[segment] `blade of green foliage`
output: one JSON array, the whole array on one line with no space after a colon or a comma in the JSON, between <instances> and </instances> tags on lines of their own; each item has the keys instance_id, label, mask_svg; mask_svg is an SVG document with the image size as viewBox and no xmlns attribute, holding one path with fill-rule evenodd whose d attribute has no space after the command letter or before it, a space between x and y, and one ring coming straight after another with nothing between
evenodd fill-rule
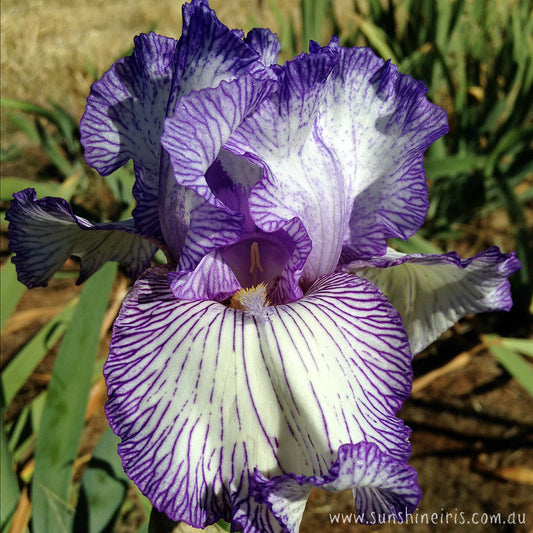
<instances>
[{"instance_id":1,"label":"blade of green foliage","mask_svg":"<svg viewBox=\"0 0 533 533\"><path fill-rule=\"evenodd\" d=\"M383 59L388 60L390 59L392 63L396 64L400 63L397 57L389 45L386 33L378 26L368 19L360 19L359 28L366 38L369 44Z\"/></svg>"},{"instance_id":2,"label":"blade of green foliage","mask_svg":"<svg viewBox=\"0 0 533 533\"><path fill-rule=\"evenodd\" d=\"M401 252L410 254L414 253L433 254L443 254L442 250L429 241L425 239L419 234L416 234L406 241L399 239L391 239L391 244L394 249Z\"/></svg>"},{"instance_id":3,"label":"blade of green foliage","mask_svg":"<svg viewBox=\"0 0 533 533\"><path fill-rule=\"evenodd\" d=\"M277 3L277 0L268 0L269 6L273 13L280 29L280 33L278 37L281 45L281 52L287 54L287 58L292 58L298 53L297 48L297 36L293 21L288 19L281 11ZM262 23L258 22L255 26L260 27Z\"/></svg>"},{"instance_id":4,"label":"blade of green foliage","mask_svg":"<svg viewBox=\"0 0 533 533\"><path fill-rule=\"evenodd\" d=\"M72 464L75 459L84 423L84 415L90 387L93 368L99 345L99 334L116 270L116 263L106 265L86 282L71 322L60 348L49 385L47 398L43 414L35 452L35 469L32 486L33 516L33 529L42 533L55 533L70 532L73 515L73 511L70 501L70 492L72 480Z\"/></svg>"},{"instance_id":5,"label":"blade of green foliage","mask_svg":"<svg viewBox=\"0 0 533 533\"><path fill-rule=\"evenodd\" d=\"M5 323L16 307L26 288L22 283L18 282L15 266L11 261L11 257L10 256L2 268L0 279L0 330L4 327Z\"/></svg>"},{"instance_id":6,"label":"blade of green foliage","mask_svg":"<svg viewBox=\"0 0 533 533\"><path fill-rule=\"evenodd\" d=\"M484 166L487 160L486 156L449 156L442 158L429 157L424 159L424 167L429 180L434 180L440 178L452 178L459 174L470 173L477 170L481 170Z\"/></svg>"},{"instance_id":7,"label":"blade of green foliage","mask_svg":"<svg viewBox=\"0 0 533 533\"><path fill-rule=\"evenodd\" d=\"M31 402L31 404L25 406L9 431L9 448L12 454L14 464L25 462L34 454L35 444L40 425L43 410L46 397L46 390L36 396ZM28 484L31 480L31 474L27 474L30 476L22 481Z\"/></svg>"},{"instance_id":8,"label":"blade of green foliage","mask_svg":"<svg viewBox=\"0 0 533 533\"><path fill-rule=\"evenodd\" d=\"M68 157L65 156L62 151L60 140L56 140L41 124L40 122L36 121L36 128L39 136L39 140L42 147L52 164L62 173L65 178L72 176L77 170L80 170L78 165L71 163Z\"/></svg>"},{"instance_id":9,"label":"blade of green foliage","mask_svg":"<svg viewBox=\"0 0 533 533\"><path fill-rule=\"evenodd\" d=\"M5 405L9 405L16 393L28 379L36 367L50 349L57 343L64 333L71 320L78 299L76 298L50 320L39 331L17 354L2 372L1 378L4 397Z\"/></svg>"},{"instance_id":10,"label":"blade of green foliage","mask_svg":"<svg viewBox=\"0 0 533 533\"><path fill-rule=\"evenodd\" d=\"M528 339L512 338L502 338L501 341L503 346L509 349L531 357L533 357L533 340Z\"/></svg>"},{"instance_id":11,"label":"blade of green foliage","mask_svg":"<svg viewBox=\"0 0 533 533\"><path fill-rule=\"evenodd\" d=\"M304 48L307 48L310 40L314 40L320 42L325 26L328 22L326 15L327 15L330 5L330 0L301 0L302 28L302 44Z\"/></svg>"},{"instance_id":12,"label":"blade of green foliage","mask_svg":"<svg viewBox=\"0 0 533 533\"><path fill-rule=\"evenodd\" d=\"M28 137L28 139L35 143L39 143L39 137L34 121L21 114L9 113L7 115L10 121L21 131Z\"/></svg>"},{"instance_id":13,"label":"blade of green foliage","mask_svg":"<svg viewBox=\"0 0 533 533\"><path fill-rule=\"evenodd\" d=\"M101 533L109 531L115 521L119 510L126 496L130 482L123 470L121 460L117 452L117 447L120 440L108 427L96 448L84 474L76 511L74 530L78 533Z\"/></svg>"},{"instance_id":14,"label":"blade of green foliage","mask_svg":"<svg viewBox=\"0 0 533 533\"><path fill-rule=\"evenodd\" d=\"M59 193L59 185L49 181L37 181L16 177L10 177L2 176L0 183L0 201L6 202L12 200L13 194L27 188L35 188L38 197L51 196L57 196Z\"/></svg>"},{"instance_id":15,"label":"blade of green foliage","mask_svg":"<svg viewBox=\"0 0 533 533\"><path fill-rule=\"evenodd\" d=\"M75 140L74 133L77 128L77 124L69 114L62 108L56 104L53 104L53 110L47 109L32 103L6 98L0 99L0 105L6 107L45 118L55 125L56 125L66 142L71 153L75 150Z\"/></svg>"},{"instance_id":16,"label":"blade of green foliage","mask_svg":"<svg viewBox=\"0 0 533 533\"><path fill-rule=\"evenodd\" d=\"M497 335L486 335L485 338L489 351L498 361L528 392L533 397L533 367L520 355L505 345Z\"/></svg>"},{"instance_id":17,"label":"blade of green foliage","mask_svg":"<svg viewBox=\"0 0 533 533\"><path fill-rule=\"evenodd\" d=\"M8 445L7 437L2 416L0 419L0 508L0 531L6 531L14 512L19 499L20 493L16 475L14 470Z\"/></svg>"},{"instance_id":18,"label":"blade of green foliage","mask_svg":"<svg viewBox=\"0 0 533 533\"><path fill-rule=\"evenodd\" d=\"M223 520L219 520L215 525L223 531L231 532L231 524L228 523Z\"/></svg>"},{"instance_id":19,"label":"blade of green foliage","mask_svg":"<svg viewBox=\"0 0 533 533\"><path fill-rule=\"evenodd\" d=\"M25 426L29 418L31 410L31 406L26 404L23 408L9 430L9 436L8 440L9 448L12 453L16 450L18 444Z\"/></svg>"}]
</instances>

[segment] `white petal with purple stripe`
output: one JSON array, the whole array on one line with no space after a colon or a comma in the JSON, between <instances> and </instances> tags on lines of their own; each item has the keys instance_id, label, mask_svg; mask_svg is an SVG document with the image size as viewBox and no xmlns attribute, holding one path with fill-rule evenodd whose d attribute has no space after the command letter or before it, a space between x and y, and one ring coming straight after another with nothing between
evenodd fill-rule
<instances>
[{"instance_id":1,"label":"white petal with purple stripe","mask_svg":"<svg viewBox=\"0 0 533 533\"><path fill-rule=\"evenodd\" d=\"M406 514L414 511L421 497L414 468L383 453L376 444L365 442L355 444L346 444L339 447L338 458L325 476L301 476L290 474L275 477L269 480L256 471L251 484L251 491L255 499L262 503L267 503L274 515L288 532L298 533L303 506L313 487L318 487L335 492L351 488L353 490L359 523L382 523L391 519L402 521L406 519Z\"/></svg>"},{"instance_id":2,"label":"white petal with purple stripe","mask_svg":"<svg viewBox=\"0 0 533 533\"><path fill-rule=\"evenodd\" d=\"M103 175L107 175L123 165L131 158L134 162L136 177L133 193L138 204L133 214L138 228L147 235L160 237L158 206L159 172L161 153L160 138L167 109L171 88L176 40L150 33L137 36L132 56L121 59L92 86L85 112L80 122L80 134L87 162Z\"/></svg>"},{"instance_id":3,"label":"white petal with purple stripe","mask_svg":"<svg viewBox=\"0 0 533 533\"><path fill-rule=\"evenodd\" d=\"M409 430L395 415L409 393L411 384L410 351L401 319L382 293L367 281L348 274L335 274L319 279L300 301L273 307L261 318L216 302L177 300L169 288L165 269L152 270L139 280L126 300L115 324L109 357L104 370L109 390L107 414L113 429L122 439L119 450L126 472L153 504L173 520L183 520L198 528L222 518L238 523L249 533L281 531L265 505L257 504L249 495L249 484L255 468L266 478L291 473L303 476L327 476L342 444L371 443L391 461L405 462L410 453ZM399 490L399 502L409 497Z\"/></svg>"},{"instance_id":4,"label":"white petal with purple stripe","mask_svg":"<svg viewBox=\"0 0 533 533\"><path fill-rule=\"evenodd\" d=\"M389 249L387 255L373 260L355 262L344 268L375 283L385 294L401 315L408 333L412 353L417 354L456 322L467 314L510 309L512 302L508 277L520 268L520 263L513 253L509 255L504 254L494 246L470 259L462 260L455 251L440 255L413 254L405 255Z\"/></svg>"},{"instance_id":5,"label":"white petal with purple stripe","mask_svg":"<svg viewBox=\"0 0 533 533\"><path fill-rule=\"evenodd\" d=\"M161 210L169 215L161 219L162 231L166 242L175 258L183 254L182 264L197 265L198 259L195 248L201 247L195 234L191 233L186 247L181 247L175 242L176 226L176 214L191 221L192 214L190 205L185 204L181 205L180 198L185 194L182 189L190 189L213 206L213 210L220 209L218 217L226 216L228 221L227 226L234 225L235 217L245 223L245 214L236 212L214 195L221 178L216 170L208 173L227 139L244 118L248 114L272 91L275 85L275 77L266 71L254 74L247 74L229 82L223 81L218 87L194 91L180 99L173 115L166 120L161 142L169 157L169 172L161 183ZM237 205L242 204L239 200L240 193L236 190L234 195ZM214 183L207 183L206 174L213 175ZM228 194L232 194L233 183L229 181L227 188ZM226 245L234 243L235 239L227 238ZM219 231L219 240L225 236ZM256 180L257 169L253 174ZM176 206L183 207L177 211ZM192 253L194 258L188 257Z\"/></svg>"},{"instance_id":6,"label":"white petal with purple stripe","mask_svg":"<svg viewBox=\"0 0 533 533\"><path fill-rule=\"evenodd\" d=\"M242 40L242 32L235 32L230 30L218 20L215 12L210 9L206 0L194 0L183 5L183 27L176 55L176 72L172 94L173 100L169 109L170 115L178 98L193 91L209 87L216 87L224 80L230 80L251 70L260 59L260 50L256 50Z\"/></svg>"},{"instance_id":7,"label":"white petal with purple stripe","mask_svg":"<svg viewBox=\"0 0 533 533\"><path fill-rule=\"evenodd\" d=\"M164 161L160 141L165 117L172 114L178 100L192 91L219 85L222 80L230 80L249 71L264 68L262 61L272 58L276 39L266 30L250 37L250 45L220 22L205 0L195 0L183 6L183 32L179 41L152 33L139 35L134 40L135 45L132 55L121 59L92 86L85 113L80 123L80 132L87 162L103 175L107 175L121 166L130 158L134 161L136 180L133 192L138 204L133 214L137 228L147 235L161 238L160 218L165 219L164 205L160 206L160 168ZM169 209L167 217L174 221L174 211ZM174 239L168 238L171 246Z\"/></svg>"},{"instance_id":8,"label":"white petal with purple stripe","mask_svg":"<svg viewBox=\"0 0 533 533\"><path fill-rule=\"evenodd\" d=\"M387 237L409 237L419 228L427 212L427 188L423 166L423 154L428 145L447 131L446 113L426 100L424 85L398 73L397 68L379 59L368 49L346 49L333 46L309 55L302 55L280 67L280 89L260 106L229 139L226 148L237 154L258 159L271 171L267 180L263 180L254 188L250 197L251 213L259 227L267 231L277 219L300 218L311 237L313 249L304 271L304 279L311 280L333 270L342 254L349 259L385 254Z\"/></svg>"},{"instance_id":9,"label":"white petal with purple stripe","mask_svg":"<svg viewBox=\"0 0 533 533\"><path fill-rule=\"evenodd\" d=\"M82 283L108 261L115 261L121 263L132 277L138 277L150 265L150 261L157 249L157 245L137 235L131 219L118 222L93 224L81 217L75 216L65 199L48 197L38 200L34 189L26 189L15 194L5 218L10 222L9 228L10 250L17 255L13 258L20 281L30 288L46 285L55 273L71 255L81 259L81 270L77 283Z\"/></svg>"}]
</instances>

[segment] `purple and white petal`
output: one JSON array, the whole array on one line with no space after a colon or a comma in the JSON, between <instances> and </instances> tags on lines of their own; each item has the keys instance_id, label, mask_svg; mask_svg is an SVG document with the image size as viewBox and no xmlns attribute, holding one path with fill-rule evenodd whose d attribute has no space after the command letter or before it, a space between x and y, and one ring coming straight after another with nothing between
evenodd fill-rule
<instances>
[{"instance_id":1,"label":"purple and white petal","mask_svg":"<svg viewBox=\"0 0 533 533\"><path fill-rule=\"evenodd\" d=\"M231 296L236 292L241 289L241 285L219 251L213 251L205 255L201 259L194 269L174 272L169 272L168 277L168 282L172 291L176 298L190 300L204 300L221 301Z\"/></svg>"},{"instance_id":2,"label":"purple and white petal","mask_svg":"<svg viewBox=\"0 0 533 533\"><path fill-rule=\"evenodd\" d=\"M512 302L508 277L520 268L520 263L513 252L509 255L501 253L498 247L494 246L470 259L462 260L455 251L440 255L415 254L405 255L389 249L386 256L366 261L360 261L347 265L343 269L365 278L377 285L400 313L408 333L412 353L417 354L431 343L456 322L467 314L510 309Z\"/></svg>"},{"instance_id":3,"label":"purple and white petal","mask_svg":"<svg viewBox=\"0 0 533 533\"><path fill-rule=\"evenodd\" d=\"M191 92L205 88L213 88L219 85L221 81L233 79L257 68L260 60L260 52L242 40L242 32L231 31L219 21L214 11L210 9L207 0L193 0L189 3L184 4L182 9L183 19L182 35L179 40L176 56L175 72L169 113L171 115L178 98Z\"/></svg>"},{"instance_id":4,"label":"purple and white petal","mask_svg":"<svg viewBox=\"0 0 533 533\"><path fill-rule=\"evenodd\" d=\"M180 99L176 107L174 115L166 120L161 143L168 153L171 167L161 185L161 211L169 215L161 218L163 235L175 259L186 253L182 243L176 241L175 237L176 227L182 226L190 220L190 206L180 200L184 188L190 189L215 207L225 210L230 214L237 214L216 197L205 176L208 170L213 164L227 139L243 120L275 87L275 75L265 71L257 73L244 75L232 81L222 82L215 88L195 91ZM181 206L178 216L176 206Z\"/></svg>"},{"instance_id":5,"label":"purple and white petal","mask_svg":"<svg viewBox=\"0 0 533 533\"><path fill-rule=\"evenodd\" d=\"M164 132L161 140L163 146L169 154L175 180L180 185L191 188L213 205L224 207L223 203L215 195L209 186L205 177L206 172L214 162L229 137L240 125L245 118L252 113L259 104L268 98L277 85L275 75L267 70L245 75L228 82L222 81L218 87L196 91L180 99L173 115L165 121ZM235 182L248 186L255 184L260 175L254 171L250 177L239 171L238 176L243 178L243 183Z\"/></svg>"},{"instance_id":6,"label":"purple and white petal","mask_svg":"<svg viewBox=\"0 0 533 533\"><path fill-rule=\"evenodd\" d=\"M253 28L247 35L244 41L259 53L261 62L266 66L270 66L277 63L280 47L280 43L276 34L272 33L269 29L257 28Z\"/></svg>"},{"instance_id":7,"label":"purple and white petal","mask_svg":"<svg viewBox=\"0 0 533 533\"><path fill-rule=\"evenodd\" d=\"M113 429L122 439L119 449L125 471L156 507L174 520L181 520L200 528L223 518L241 526L247 533L282 531L264 505L259 505L249 496L249 484L255 469L268 477L292 473L302 476L327 476L343 443L372 443L389 458L404 463L410 454L409 430L395 415L411 388L410 348L400 317L381 292L366 280L347 274L333 274L318 281L299 302L273 307L262 317L213 302L177 300L167 284L167 270L154 268L139 280L127 298L115 324L109 357L104 370L109 391L107 414Z\"/></svg>"},{"instance_id":8,"label":"purple and white petal","mask_svg":"<svg viewBox=\"0 0 533 533\"><path fill-rule=\"evenodd\" d=\"M415 469L404 462L392 458L384 453L374 443L363 442L355 444L345 444L339 448L338 457L325 476L303 476L292 474L277 476L269 480L256 470L251 483L251 493L258 503L267 503L273 514L289 533L297 533L306 501L313 487L318 487L334 492L347 489L353 489L356 511L359 523L374 524L391 520L404 521L409 513L414 511L421 497L421 492L417 482L417 475Z\"/></svg>"},{"instance_id":9,"label":"purple and white petal","mask_svg":"<svg viewBox=\"0 0 533 533\"><path fill-rule=\"evenodd\" d=\"M38 200L34 189L26 189L15 194L10 207L6 214L9 225L10 250L17 255L11 260L16 266L19 280L30 288L46 285L55 273L71 255L81 259L81 269L77 284L82 283L108 261L116 261L125 267L130 276L138 278L150 264L150 261L157 249L157 245L137 235L131 219L113 223L92 224L83 218L75 216L65 199L48 197Z\"/></svg>"},{"instance_id":10,"label":"purple and white petal","mask_svg":"<svg viewBox=\"0 0 533 533\"><path fill-rule=\"evenodd\" d=\"M133 55L121 59L92 86L85 111L80 123L81 142L84 148L86 161L103 175L108 175L123 165L131 158L134 163L136 178L133 192L138 204L133 214L138 230L147 235L160 238L158 205L159 183L159 173L161 154L160 138L167 109L174 70L174 57L177 41L151 33L135 37Z\"/></svg>"},{"instance_id":11,"label":"purple and white petal","mask_svg":"<svg viewBox=\"0 0 533 533\"><path fill-rule=\"evenodd\" d=\"M266 231L278 219L300 218L313 241L313 251L304 270L304 279L311 280L333 270L341 255L366 257L385 254L387 237L407 238L419 228L427 212L427 189L422 163L423 153L429 144L447 131L445 111L426 101L424 85L398 73L396 67L384 62L367 49L347 49L331 47L311 55L301 55L281 68L279 91L261 105L232 136L226 147L237 155L258 158L270 170L269 179L256 184L250 198L251 212L258 226Z\"/></svg>"},{"instance_id":12,"label":"purple and white petal","mask_svg":"<svg viewBox=\"0 0 533 533\"><path fill-rule=\"evenodd\" d=\"M132 56L121 59L92 87L80 125L81 138L87 161L103 175L107 175L121 166L131 158L134 162L136 181L133 192L138 204L133 214L137 228L147 236L162 237L158 219L164 218L165 212L161 212L158 203L160 184L159 176L162 156L160 142L164 119L172 114L178 99L194 90L216 86L221 82L259 68L260 53L221 23L205 0L195 0L183 6L183 31L179 42L153 33L136 37Z\"/></svg>"}]
</instances>

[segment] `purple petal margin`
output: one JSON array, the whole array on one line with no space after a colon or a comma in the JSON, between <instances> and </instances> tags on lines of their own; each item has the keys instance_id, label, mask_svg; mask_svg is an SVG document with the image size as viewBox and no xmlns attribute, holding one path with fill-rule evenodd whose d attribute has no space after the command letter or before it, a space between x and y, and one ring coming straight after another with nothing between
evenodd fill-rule
<instances>
[{"instance_id":1,"label":"purple petal margin","mask_svg":"<svg viewBox=\"0 0 533 533\"><path fill-rule=\"evenodd\" d=\"M417 482L417 474L415 469L404 462L397 460L380 451L376 444L365 442L355 444L345 444L339 448L338 457L329 470L328 474L321 476L300 476L292 473L274 477L269 480L256 470L251 481L250 492L258 503L266 503L275 517L289 533L298 533L304 505L313 487L317 487L335 492L351 488L354 494L356 510L360 523L368 524L381 523L388 520L404 521L408 515L415 510L422 495Z\"/></svg>"},{"instance_id":2,"label":"purple petal margin","mask_svg":"<svg viewBox=\"0 0 533 533\"><path fill-rule=\"evenodd\" d=\"M468 314L501 310L507 311L513 306L508 277L522 267L513 252L508 255L501 252L495 245L471 258L463 260L455 251L440 255L411 254L405 255L389 250L385 256L368 260L360 260L340 268L344 271L348 271L371 281L381 289L401 315L408 333L412 354L418 353L461 318Z\"/></svg>"},{"instance_id":3,"label":"purple petal margin","mask_svg":"<svg viewBox=\"0 0 533 533\"><path fill-rule=\"evenodd\" d=\"M75 216L66 200L59 198L46 197L37 201L35 189L26 189L15 194L10 207L6 214L6 218L9 222L9 246L11 251L16 254L12 261L16 266L19 280L30 288L46 285L53 275L71 255L79 257L81 261L81 269L77 284L81 283L100 268L106 261L116 261L125 267L130 276L137 277L149 266L152 257L157 249L157 245L136 234L132 220L110 223L92 224L83 218Z\"/></svg>"},{"instance_id":4,"label":"purple petal margin","mask_svg":"<svg viewBox=\"0 0 533 533\"><path fill-rule=\"evenodd\" d=\"M115 324L108 359L104 368L109 397L105 410L114 432L122 438L118 449L126 472L156 508L175 520L182 520L196 527L205 527L221 518L231 521L235 531L239 526L247 533L277 533L282 530L267 505L257 502L249 493L255 469L269 477L293 475L291 488L312 479L325 488L357 487L360 511L396 509L402 504L408 505L417 488L403 489L401 476L414 473L404 467L410 454L409 429L396 415L411 388L411 355L401 318L374 284L352 275L336 273L318 280L300 300L286 305L271 306L262 317L207 300L177 300L168 285L166 268L149 269L137 282L124 302ZM327 475L338 458L339 463L336 481ZM291 512L296 514L305 504L305 497ZM365 443L345 449L346 443Z\"/></svg>"},{"instance_id":5,"label":"purple petal margin","mask_svg":"<svg viewBox=\"0 0 533 533\"><path fill-rule=\"evenodd\" d=\"M269 29L257 28L253 28L247 35L244 41L248 44L260 54L261 62L266 66L270 66L277 63L278 55L280 48L280 43L276 35L272 33Z\"/></svg>"}]
</instances>

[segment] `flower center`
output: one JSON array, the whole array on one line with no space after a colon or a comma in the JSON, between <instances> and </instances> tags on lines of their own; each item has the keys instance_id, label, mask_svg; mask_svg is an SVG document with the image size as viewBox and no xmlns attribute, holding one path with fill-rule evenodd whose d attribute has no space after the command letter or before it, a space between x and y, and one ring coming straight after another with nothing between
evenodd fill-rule
<instances>
[{"instance_id":1,"label":"flower center","mask_svg":"<svg viewBox=\"0 0 533 533\"><path fill-rule=\"evenodd\" d=\"M258 318L265 318L268 316L270 303L267 297L267 287L265 283L262 283L254 287L240 290L232 296L230 303L230 307L244 311Z\"/></svg>"},{"instance_id":2,"label":"flower center","mask_svg":"<svg viewBox=\"0 0 533 533\"><path fill-rule=\"evenodd\" d=\"M235 275L241 286L245 289L255 287L263 283L265 287L277 279L281 274L289 258L289 254L286 248L276 238L260 234L257 234L244 239L233 245L226 247L222 250L222 256Z\"/></svg>"}]
</instances>

